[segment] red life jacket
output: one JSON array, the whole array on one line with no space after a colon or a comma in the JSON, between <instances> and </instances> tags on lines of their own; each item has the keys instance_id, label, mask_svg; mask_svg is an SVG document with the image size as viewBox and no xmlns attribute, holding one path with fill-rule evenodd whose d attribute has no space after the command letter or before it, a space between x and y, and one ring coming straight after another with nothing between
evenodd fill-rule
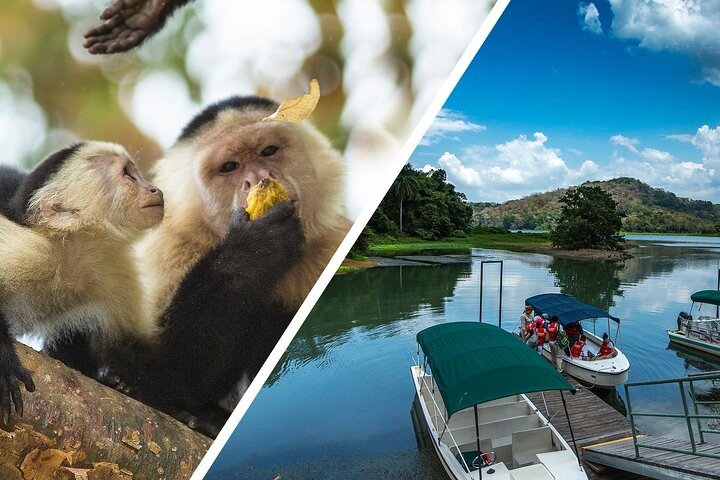
<instances>
[{"instance_id":1,"label":"red life jacket","mask_svg":"<svg viewBox=\"0 0 720 480\"><path fill-rule=\"evenodd\" d=\"M538 347L542 347L545 341L545 338L546 332L542 325L537 327L536 328L536 334L538 338Z\"/></svg>"},{"instance_id":2,"label":"red life jacket","mask_svg":"<svg viewBox=\"0 0 720 480\"><path fill-rule=\"evenodd\" d=\"M602 356L610 355L611 354L613 350L609 345L609 339L605 339L607 340L603 340L603 342L601 346L599 354Z\"/></svg>"},{"instance_id":3,"label":"red life jacket","mask_svg":"<svg viewBox=\"0 0 720 480\"><path fill-rule=\"evenodd\" d=\"M559 324L555 323L550 323L552 324L548 325L547 329L549 336L549 340L552 341L556 341L557 337L557 334L559 330Z\"/></svg>"},{"instance_id":4,"label":"red life jacket","mask_svg":"<svg viewBox=\"0 0 720 480\"><path fill-rule=\"evenodd\" d=\"M578 338L580 335L580 329L578 324L574 323L565 327L565 331L569 338Z\"/></svg>"},{"instance_id":5,"label":"red life jacket","mask_svg":"<svg viewBox=\"0 0 720 480\"><path fill-rule=\"evenodd\" d=\"M571 356L579 358L586 343L579 340L577 341L576 341L571 350Z\"/></svg>"}]
</instances>

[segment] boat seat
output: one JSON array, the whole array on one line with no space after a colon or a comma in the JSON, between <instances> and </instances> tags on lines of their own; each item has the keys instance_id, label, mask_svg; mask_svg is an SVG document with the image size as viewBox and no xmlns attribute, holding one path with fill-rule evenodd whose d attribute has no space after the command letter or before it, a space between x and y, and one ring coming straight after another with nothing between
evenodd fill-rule
<instances>
[{"instance_id":1,"label":"boat seat","mask_svg":"<svg viewBox=\"0 0 720 480\"><path fill-rule=\"evenodd\" d=\"M551 428L547 426L539 428L514 432L512 435L512 445L513 467L516 468L532 465L536 459L536 454L554 451Z\"/></svg>"},{"instance_id":2,"label":"boat seat","mask_svg":"<svg viewBox=\"0 0 720 480\"><path fill-rule=\"evenodd\" d=\"M528 466L511 470L510 471L510 478L513 480L556 480L555 478L543 464L535 464Z\"/></svg>"},{"instance_id":3,"label":"boat seat","mask_svg":"<svg viewBox=\"0 0 720 480\"><path fill-rule=\"evenodd\" d=\"M480 438L491 438L493 448L509 444L512 440L511 436L513 432L531 429L541 427L542 423L535 414L531 414L485 423L479 424ZM474 424L471 423L465 427L451 429L452 434L458 445L473 442L476 438L476 432ZM445 432L442 439L444 442L451 443L449 432Z\"/></svg>"},{"instance_id":4,"label":"boat seat","mask_svg":"<svg viewBox=\"0 0 720 480\"><path fill-rule=\"evenodd\" d=\"M478 423L482 424L504 419L528 415L532 413L531 409L528 403L524 401L512 402L487 406L478 407L477 411ZM450 418L449 426L452 428L463 425L474 424L475 418L475 413L473 408L469 408L456 413Z\"/></svg>"}]
</instances>

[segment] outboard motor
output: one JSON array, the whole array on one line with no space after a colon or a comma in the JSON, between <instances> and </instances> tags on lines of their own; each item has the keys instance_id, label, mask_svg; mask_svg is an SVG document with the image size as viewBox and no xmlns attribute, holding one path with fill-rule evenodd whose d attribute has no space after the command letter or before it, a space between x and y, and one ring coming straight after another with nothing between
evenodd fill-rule
<instances>
[{"instance_id":1,"label":"outboard motor","mask_svg":"<svg viewBox=\"0 0 720 480\"><path fill-rule=\"evenodd\" d=\"M686 325L688 321L692 321L692 315L687 312L683 311L681 311L678 316L677 318L677 322L678 330L683 330L683 325Z\"/></svg>"}]
</instances>

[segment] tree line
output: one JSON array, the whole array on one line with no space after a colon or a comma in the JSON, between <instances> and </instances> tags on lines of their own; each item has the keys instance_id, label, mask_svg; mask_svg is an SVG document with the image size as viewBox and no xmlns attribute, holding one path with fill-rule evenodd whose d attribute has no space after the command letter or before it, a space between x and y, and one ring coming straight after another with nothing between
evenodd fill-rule
<instances>
[{"instance_id":1,"label":"tree line","mask_svg":"<svg viewBox=\"0 0 720 480\"><path fill-rule=\"evenodd\" d=\"M369 237L381 235L392 236L405 235L427 240L437 240L441 238L466 236L471 227L473 210L464 193L455 190L455 186L447 181L447 176L444 170L438 169L427 172L415 169L409 164L405 164L367 225L363 235Z\"/></svg>"}]
</instances>

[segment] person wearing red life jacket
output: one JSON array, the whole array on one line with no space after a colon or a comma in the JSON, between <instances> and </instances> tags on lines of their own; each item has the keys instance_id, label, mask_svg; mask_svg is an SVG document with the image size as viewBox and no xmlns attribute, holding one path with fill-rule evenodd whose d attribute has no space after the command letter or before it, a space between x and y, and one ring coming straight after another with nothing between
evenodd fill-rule
<instances>
[{"instance_id":1,"label":"person wearing red life jacket","mask_svg":"<svg viewBox=\"0 0 720 480\"><path fill-rule=\"evenodd\" d=\"M575 358L579 358L583 360L589 360L591 357L589 350L586 343L587 339L585 335L581 333L579 340L574 343L571 350L571 356Z\"/></svg>"},{"instance_id":2,"label":"person wearing red life jacket","mask_svg":"<svg viewBox=\"0 0 720 480\"><path fill-rule=\"evenodd\" d=\"M551 360L553 364L559 372L563 372L562 365L562 354L560 345L557 343L558 335L562 329L558 317L554 315L551 319L550 323L547 328L547 336L552 358Z\"/></svg>"},{"instance_id":3,"label":"person wearing red life jacket","mask_svg":"<svg viewBox=\"0 0 720 480\"><path fill-rule=\"evenodd\" d=\"M614 342L610 339L608 333L603 333L603 342L600 349L599 354L600 358L606 359L611 358L617 355L617 351L614 346Z\"/></svg>"},{"instance_id":4,"label":"person wearing red life jacket","mask_svg":"<svg viewBox=\"0 0 720 480\"><path fill-rule=\"evenodd\" d=\"M547 332L544 326L544 321L541 319L536 321L535 332L537 336L538 340L536 349L538 353L542 354L542 349L544 344L547 340ZM542 314L545 315L547 314Z\"/></svg>"},{"instance_id":5,"label":"person wearing red life jacket","mask_svg":"<svg viewBox=\"0 0 720 480\"><path fill-rule=\"evenodd\" d=\"M578 321L570 323L565 325L564 330L567 335L569 341L569 345L573 346L579 339L583 332L582 327ZM570 354L570 351L566 351L567 354Z\"/></svg>"}]
</instances>

